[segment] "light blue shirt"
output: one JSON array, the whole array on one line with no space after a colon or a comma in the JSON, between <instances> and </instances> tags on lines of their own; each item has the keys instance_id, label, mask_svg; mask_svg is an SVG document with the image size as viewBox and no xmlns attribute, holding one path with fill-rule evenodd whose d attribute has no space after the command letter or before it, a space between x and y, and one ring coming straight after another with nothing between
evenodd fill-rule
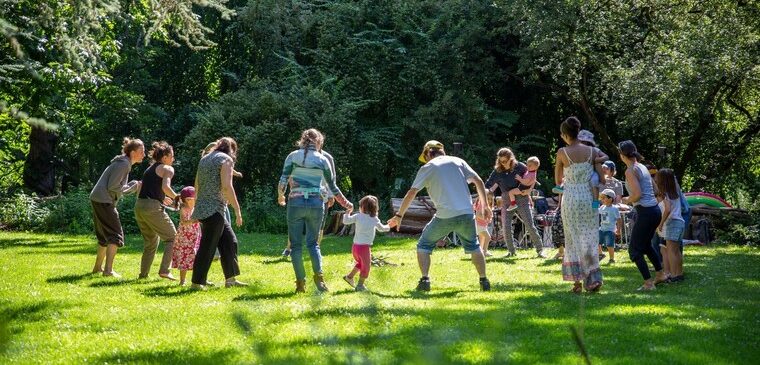
<instances>
[{"instance_id":1,"label":"light blue shirt","mask_svg":"<svg viewBox=\"0 0 760 365\"><path fill-rule=\"evenodd\" d=\"M425 187L436 208L435 216L442 219L450 218L466 214L473 214L472 201L467 180L478 175L473 170L463 159L453 156L440 156L433 159L420 168L411 187L420 190Z\"/></svg>"},{"instance_id":2,"label":"light blue shirt","mask_svg":"<svg viewBox=\"0 0 760 365\"><path fill-rule=\"evenodd\" d=\"M598 208L598 212L600 216L600 225L599 230L604 231L615 232L616 228L617 221L620 217L619 209L613 205L609 206L603 205Z\"/></svg>"}]
</instances>

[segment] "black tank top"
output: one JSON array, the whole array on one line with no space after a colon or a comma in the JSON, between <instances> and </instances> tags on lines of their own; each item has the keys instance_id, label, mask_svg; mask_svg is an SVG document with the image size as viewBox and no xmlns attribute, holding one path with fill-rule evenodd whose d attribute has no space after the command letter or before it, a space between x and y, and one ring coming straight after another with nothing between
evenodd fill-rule
<instances>
[{"instance_id":1,"label":"black tank top","mask_svg":"<svg viewBox=\"0 0 760 365\"><path fill-rule=\"evenodd\" d=\"M165 195L161 187L162 179L156 172L156 168L162 164L158 163L154 163L144 172L141 189L138 197L143 198L154 199L163 202Z\"/></svg>"}]
</instances>

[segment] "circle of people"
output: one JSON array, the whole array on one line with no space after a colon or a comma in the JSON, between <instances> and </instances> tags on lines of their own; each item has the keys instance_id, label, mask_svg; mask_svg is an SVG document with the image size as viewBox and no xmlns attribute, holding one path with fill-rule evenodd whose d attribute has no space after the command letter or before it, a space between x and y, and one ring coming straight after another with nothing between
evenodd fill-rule
<instances>
[{"instance_id":1,"label":"circle of people","mask_svg":"<svg viewBox=\"0 0 760 365\"><path fill-rule=\"evenodd\" d=\"M500 214L502 233L510 256L516 255L511 223L515 213L519 216L539 257L544 258L540 236L533 222L531 193L535 185L539 159L531 156L524 165L508 147L497 150L494 169L485 183L464 159L446 154L443 143L433 140L426 142L418 160L423 163L395 215L384 223L378 218L378 199L370 194L360 199L358 212L337 186L334 159L323 149L324 137L316 128L302 131L297 148L286 157L279 182L277 202L287 208L288 248L296 280L296 292L306 292L306 278L302 254L304 243L309 253L315 286L320 291L326 291L319 243L327 210L336 202L347 210L341 221L355 226L352 250L355 266L342 279L357 291L365 291L371 265L371 248L377 231L386 232L402 224L405 214L420 190L425 188L436 208L434 216L423 229L415 248L421 276L415 290L430 291L431 255L438 241L452 234L457 236L476 269L481 290L488 291L492 287L486 274L486 261L495 205L494 190L500 189L505 197L504 210L510 213ZM235 139L224 137L209 144L202 152L193 186L187 186L177 193L172 187L174 154L172 146L165 142L154 142L149 153L152 161L140 181L127 179L131 168L145 158L145 145L138 139L124 138L122 153L113 158L95 185L90 195L98 246L93 272L108 276L121 277L112 269L117 249L124 246L124 235L116 204L123 194L138 194L133 212L144 242L139 278L147 278L160 241L165 241L165 246L158 273L161 278L177 280L171 273L172 268L179 269L179 284L185 286L187 271L192 271L191 288L201 290L216 285L206 279L213 260L218 256L225 279L224 287L248 286L239 280L238 246L229 208L234 210L236 227L244 224L232 177L243 176L233 168L238 150ZM559 209L564 232L564 243L556 257L562 259L562 278L572 283L571 293L597 292L604 283L600 266L602 246L606 247L613 264L615 237L622 233L621 210L635 216L627 252L645 281L638 290L654 290L659 283L683 281L682 240L688 207L671 169L661 169L652 178L632 140L620 142L618 146L619 157L626 164L625 182L629 195L623 198L623 183L615 178L615 164L595 144L591 133L582 129L579 119L570 116L560 126L560 136L567 145L559 149L556 156L554 193L560 194ZM166 210L179 210L179 228L175 227ZM478 196L473 203L469 183L474 186ZM653 278L644 257L652 263L656 272Z\"/></svg>"}]
</instances>

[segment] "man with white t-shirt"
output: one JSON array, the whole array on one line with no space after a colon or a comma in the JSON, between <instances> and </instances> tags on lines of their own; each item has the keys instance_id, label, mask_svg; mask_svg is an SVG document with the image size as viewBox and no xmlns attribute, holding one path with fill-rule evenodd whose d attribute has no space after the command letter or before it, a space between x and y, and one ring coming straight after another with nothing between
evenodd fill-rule
<instances>
[{"instance_id":1,"label":"man with white t-shirt","mask_svg":"<svg viewBox=\"0 0 760 365\"><path fill-rule=\"evenodd\" d=\"M417 286L417 291L430 291L430 281L428 276L430 265L430 256L438 241L453 232L459 237L466 253L471 254L472 260L479 274L481 290L486 291L490 290L490 283L486 277L485 258L478 243L471 199L468 183L474 184L480 200L481 214L489 221L492 217L492 212L487 208L486 193L483 181L464 160L457 157L445 155L443 143L432 140L426 143L419 160L426 164L419 169L411 188L406 194L397 214L388 221L389 227L399 226L408 207L421 189L426 188L437 210L433 218L424 228L417 245L417 257L422 276Z\"/></svg>"}]
</instances>

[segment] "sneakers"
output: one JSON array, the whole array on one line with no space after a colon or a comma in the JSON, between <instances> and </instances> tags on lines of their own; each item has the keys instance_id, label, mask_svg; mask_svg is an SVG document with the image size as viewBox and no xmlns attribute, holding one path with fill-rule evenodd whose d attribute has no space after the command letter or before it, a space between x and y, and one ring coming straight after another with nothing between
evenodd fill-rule
<instances>
[{"instance_id":1,"label":"sneakers","mask_svg":"<svg viewBox=\"0 0 760 365\"><path fill-rule=\"evenodd\" d=\"M614 259L610 259L608 262L608 264L614 264L616 261Z\"/></svg>"},{"instance_id":2,"label":"sneakers","mask_svg":"<svg viewBox=\"0 0 760 365\"><path fill-rule=\"evenodd\" d=\"M548 257L542 252L544 251L540 251L538 252L537 253L537 258L545 259Z\"/></svg>"},{"instance_id":3,"label":"sneakers","mask_svg":"<svg viewBox=\"0 0 760 365\"><path fill-rule=\"evenodd\" d=\"M349 278L346 274L346 276L343 276L343 280L349 284L352 288L356 288L356 286L353 278Z\"/></svg>"},{"instance_id":4,"label":"sneakers","mask_svg":"<svg viewBox=\"0 0 760 365\"><path fill-rule=\"evenodd\" d=\"M427 278L423 277L422 279L421 277L416 288L417 291L422 291L429 292L430 290L430 282L429 278Z\"/></svg>"},{"instance_id":5,"label":"sneakers","mask_svg":"<svg viewBox=\"0 0 760 365\"><path fill-rule=\"evenodd\" d=\"M114 271L106 272L104 271L102 274L102 276L107 277L122 278L122 275L121 275Z\"/></svg>"},{"instance_id":6,"label":"sneakers","mask_svg":"<svg viewBox=\"0 0 760 365\"><path fill-rule=\"evenodd\" d=\"M598 258L600 261L606 257L606 255L604 254L599 254Z\"/></svg>"},{"instance_id":7,"label":"sneakers","mask_svg":"<svg viewBox=\"0 0 760 365\"><path fill-rule=\"evenodd\" d=\"M551 191L555 194L563 194L563 187L561 186L554 186Z\"/></svg>"},{"instance_id":8,"label":"sneakers","mask_svg":"<svg viewBox=\"0 0 760 365\"><path fill-rule=\"evenodd\" d=\"M491 287L490 282L487 278L480 278L480 282L479 280L481 291L490 291Z\"/></svg>"},{"instance_id":9,"label":"sneakers","mask_svg":"<svg viewBox=\"0 0 760 365\"><path fill-rule=\"evenodd\" d=\"M356 292L367 292L368 290L368 288L362 284L360 284L356 286L355 289Z\"/></svg>"},{"instance_id":10,"label":"sneakers","mask_svg":"<svg viewBox=\"0 0 760 365\"><path fill-rule=\"evenodd\" d=\"M289 248L285 248L287 249L284 249L281 255L284 257L286 257L290 256L291 252L291 249Z\"/></svg>"},{"instance_id":11,"label":"sneakers","mask_svg":"<svg viewBox=\"0 0 760 365\"><path fill-rule=\"evenodd\" d=\"M507 208L506 210L509 211L513 211L518 208L517 207L517 206L516 202L512 202Z\"/></svg>"},{"instance_id":12,"label":"sneakers","mask_svg":"<svg viewBox=\"0 0 760 365\"><path fill-rule=\"evenodd\" d=\"M191 290L200 291L204 291L208 289L203 285L199 284L198 284L193 283L190 287Z\"/></svg>"}]
</instances>

